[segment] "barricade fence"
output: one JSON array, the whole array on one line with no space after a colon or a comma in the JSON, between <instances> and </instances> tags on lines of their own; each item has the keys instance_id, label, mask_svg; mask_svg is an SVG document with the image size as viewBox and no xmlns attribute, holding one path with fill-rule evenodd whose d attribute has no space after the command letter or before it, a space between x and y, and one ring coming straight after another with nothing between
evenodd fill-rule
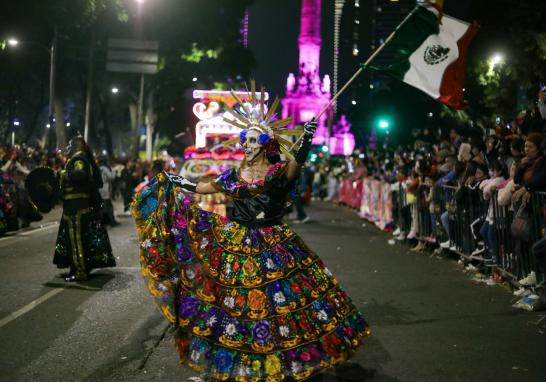
<instances>
[{"instance_id":1,"label":"barricade fence","mask_svg":"<svg viewBox=\"0 0 546 382\"><path fill-rule=\"evenodd\" d=\"M490 192L487 201L479 188L443 185L421 184L415 192L408 192L404 183L396 183L392 184L372 178L361 178L342 181L339 202L359 210L360 216L376 224L380 229L389 230L397 228L408 237L432 243L443 243L442 246L470 260L475 259L491 265L514 279L524 277L534 270L539 277L538 262L531 249L534 243L542 238L542 230L545 226L544 215L546 204L546 192L533 192L530 199L523 207L524 230L527 234L525 238L516 239L512 233L512 226L520 204L499 205L497 191Z\"/></svg>"}]
</instances>

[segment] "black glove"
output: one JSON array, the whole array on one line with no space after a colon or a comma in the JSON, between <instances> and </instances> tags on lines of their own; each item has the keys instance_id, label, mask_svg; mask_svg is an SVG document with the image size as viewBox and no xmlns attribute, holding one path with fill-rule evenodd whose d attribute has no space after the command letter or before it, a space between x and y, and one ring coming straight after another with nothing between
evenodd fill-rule
<instances>
[{"instance_id":1,"label":"black glove","mask_svg":"<svg viewBox=\"0 0 546 382\"><path fill-rule=\"evenodd\" d=\"M304 164L307 159L310 149L312 143L312 139L317 128L318 123L313 119L304 125L304 132L300 144L298 151L295 158L296 162L300 164Z\"/></svg>"},{"instance_id":2,"label":"black glove","mask_svg":"<svg viewBox=\"0 0 546 382\"><path fill-rule=\"evenodd\" d=\"M180 186L182 189L186 191L195 193L196 191L197 184L181 176L166 174L166 175L170 181L176 185Z\"/></svg>"}]
</instances>

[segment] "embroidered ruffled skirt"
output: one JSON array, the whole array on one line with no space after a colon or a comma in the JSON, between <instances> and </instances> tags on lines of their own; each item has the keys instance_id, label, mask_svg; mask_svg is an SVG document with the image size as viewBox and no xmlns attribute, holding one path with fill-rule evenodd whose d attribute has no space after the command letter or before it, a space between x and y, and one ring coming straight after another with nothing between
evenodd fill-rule
<instances>
[{"instance_id":1,"label":"embroidered ruffled skirt","mask_svg":"<svg viewBox=\"0 0 546 382\"><path fill-rule=\"evenodd\" d=\"M190 196L173 186L161 173L152 184L135 197L133 209L140 237L140 259L143 273L146 277L148 289L156 299L163 314L177 328L175 342L182 362L197 371L205 373L215 380L258 381L281 381L288 377L298 380L304 380L328 368L342 364L354 354L364 338L370 334L367 324L326 266L285 223L259 228L249 228L227 218L200 209Z\"/></svg>"}]
</instances>

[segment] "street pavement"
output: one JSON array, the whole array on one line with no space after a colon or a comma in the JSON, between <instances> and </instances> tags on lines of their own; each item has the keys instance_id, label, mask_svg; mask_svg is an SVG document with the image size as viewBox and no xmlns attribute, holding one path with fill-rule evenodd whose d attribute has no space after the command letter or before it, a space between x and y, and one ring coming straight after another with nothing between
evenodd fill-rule
<instances>
[{"instance_id":1,"label":"street pavement","mask_svg":"<svg viewBox=\"0 0 546 382\"><path fill-rule=\"evenodd\" d=\"M315 380L324 382L397 381L546 381L546 337L537 322L543 315L512 309L513 297L509 291L498 286L488 286L472 281L453 260L408 251L405 244L388 245L390 237L359 218L353 210L321 202L307 209L311 219L308 224L295 225L296 230L323 259L369 322L373 334L347 366L327 372ZM89 282L65 283L51 261L61 211L56 209L30 229L0 239L0 381L200 381L199 375L180 366L172 339L172 332L149 296L139 272L136 233L132 218L120 216L121 225L108 230L119 267L95 271Z\"/></svg>"}]
</instances>

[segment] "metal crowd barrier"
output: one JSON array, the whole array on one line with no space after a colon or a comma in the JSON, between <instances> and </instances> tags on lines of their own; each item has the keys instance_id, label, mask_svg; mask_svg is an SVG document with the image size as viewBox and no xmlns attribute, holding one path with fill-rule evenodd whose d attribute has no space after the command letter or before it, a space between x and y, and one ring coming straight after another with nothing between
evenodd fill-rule
<instances>
[{"instance_id":1,"label":"metal crowd barrier","mask_svg":"<svg viewBox=\"0 0 546 382\"><path fill-rule=\"evenodd\" d=\"M495 231L496 243L494 250L497 261L496 267L515 279L524 277L533 271L538 275L537 262L531 250L532 245L542 238L542 229L545 225L544 216L544 208L546 201L546 192L536 192L532 194L531 199L526 208L529 218L529 241L518 240L513 237L511 228L515 213L514 212L520 206L499 206L497 192L492 192L491 201L493 208L493 227ZM470 259L483 259L481 256L471 256L479 241L487 241L480 237L479 230L485 221L490 201L484 201L481 191L466 189L463 195L456 196L456 187L441 186L437 195L441 212L442 198L445 202L445 207L449 215L449 236L455 248L455 252Z\"/></svg>"},{"instance_id":2,"label":"metal crowd barrier","mask_svg":"<svg viewBox=\"0 0 546 382\"><path fill-rule=\"evenodd\" d=\"M432 190L433 190L431 186L423 184L419 186L417 194L417 199L415 208L417 208L417 235L418 239L426 241L430 241L433 236L435 229L435 224L433 224L433 220L435 216L430 210L430 205L433 199L431 194Z\"/></svg>"},{"instance_id":3,"label":"metal crowd barrier","mask_svg":"<svg viewBox=\"0 0 546 382\"><path fill-rule=\"evenodd\" d=\"M450 199L452 192L440 189L440 187L427 185L420 185L416 197L415 204L408 204L407 190L400 186L398 190L393 192L393 216L395 226L400 228L400 230L406 234L410 233L413 218L412 213L416 213L411 209L416 209L417 219L417 239L427 241L443 241L447 239L447 235L441 230L440 216L446 209L447 200Z\"/></svg>"},{"instance_id":4,"label":"metal crowd barrier","mask_svg":"<svg viewBox=\"0 0 546 382\"><path fill-rule=\"evenodd\" d=\"M502 206L498 204L497 196L495 192L493 201L494 213L494 225L498 244L497 251L497 255L499 259L499 267L514 278L520 278L529 274L529 272L534 271L538 274L537 263L531 252L532 245L542 238L542 228L545 227L544 223L544 206L546 202L546 193L540 192L536 192L532 194L531 199L526 208L529 218L529 240L525 241L514 238L512 234L511 227L515 213L520 205L514 205Z\"/></svg>"},{"instance_id":5,"label":"metal crowd barrier","mask_svg":"<svg viewBox=\"0 0 546 382\"><path fill-rule=\"evenodd\" d=\"M399 186L398 189L393 191L392 195L393 205L393 221L396 227L400 228L400 231L407 234L409 232L411 224L411 216L410 207L407 202L406 195L406 191L399 182Z\"/></svg>"},{"instance_id":6,"label":"metal crowd barrier","mask_svg":"<svg viewBox=\"0 0 546 382\"><path fill-rule=\"evenodd\" d=\"M511 228L517 206L499 206L497 192L492 192L491 200L484 200L480 190L466 187L462 190L450 185L420 185L415 197L408 198L408 193L401 183L398 187L392 187L392 220L395 226L407 235L412 227L412 218L417 220L417 235L415 239L440 243L450 240L450 250L468 259L484 260L487 256L483 253L479 255L473 254L481 241L488 243L480 234L480 229L486 220L490 202L492 207L493 224L495 243L494 248L490 249L497 261L495 267L510 277L517 279L524 277L533 271L541 278L536 259L531 250L533 244L542 238L542 228L546 227L544 215L546 208L546 192L534 192L526 208L529 218L529 241L516 240L513 236ZM447 233L441 218L447 217L448 232ZM363 199L367 191L363 190ZM388 208L385 204L381 208Z\"/></svg>"},{"instance_id":7,"label":"metal crowd barrier","mask_svg":"<svg viewBox=\"0 0 546 382\"><path fill-rule=\"evenodd\" d=\"M543 231L546 227L546 220L545 216L546 210L546 192L536 192L532 194L531 205L532 228L531 233L531 238L532 242L530 247L543 238ZM537 275L539 283L546 283L546 274L539 271L538 266L538 259L534 257L537 255L546 256L546 254L533 254L531 250L529 253L531 258L530 265Z\"/></svg>"},{"instance_id":8,"label":"metal crowd barrier","mask_svg":"<svg viewBox=\"0 0 546 382\"><path fill-rule=\"evenodd\" d=\"M477 249L477 245L480 240L478 231L485 220L487 212L487 204L483 200L481 193L478 189L472 189L468 187L464 187L453 192L452 207L449 212L450 239L454 244L458 253L467 256L471 256L473 252ZM454 189L451 186L450 190Z\"/></svg>"},{"instance_id":9,"label":"metal crowd barrier","mask_svg":"<svg viewBox=\"0 0 546 382\"><path fill-rule=\"evenodd\" d=\"M514 278L521 273L519 269L521 266L521 261L517 261L514 249L515 248L514 239L511 232L511 224L513 220L514 213L511 205L503 206L499 205L498 200L498 193L495 191L492 195L493 210L495 235L497 239L497 252L498 266Z\"/></svg>"}]
</instances>

